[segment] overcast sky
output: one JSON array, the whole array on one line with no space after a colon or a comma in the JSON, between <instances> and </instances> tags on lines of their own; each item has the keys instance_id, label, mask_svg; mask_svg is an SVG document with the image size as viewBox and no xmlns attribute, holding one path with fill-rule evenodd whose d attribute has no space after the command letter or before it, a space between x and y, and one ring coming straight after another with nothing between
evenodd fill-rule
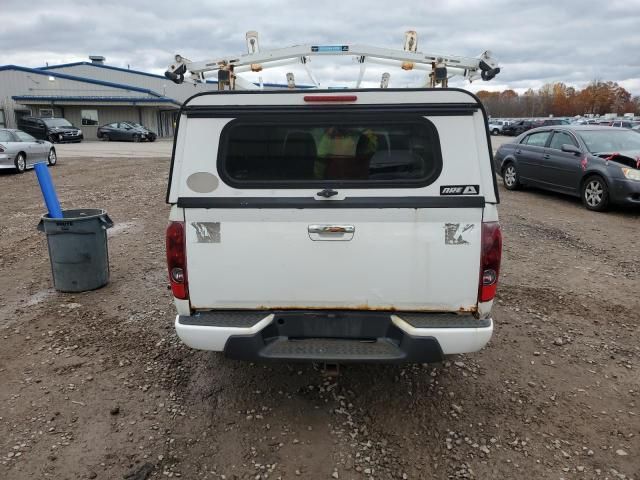
<instances>
[{"instance_id":1,"label":"overcast sky","mask_svg":"<svg viewBox=\"0 0 640 480\"><path fill-rule=\"evenodd\" d=\"M460 80L449 83L476 91L480 89L499 90L511 87L519 92L558 80L579 87L595 79L616 81L636 95L640 95L640 0L557 0L553 1L477 0L396 0L248 1L240 0L181 1L177 0L81 1L0 0L0 63L36 67L44 65L86 60L89 54L106 56L108 64L162 74L176 52L195 61L246 53L245 34L246 30L258 30L261 50L301 44L331 44L354 43L401 49L404 30L416 30L419 36L418 48L421 52L474 56L490 49L501 64L502 73L490 82L476 81L472 85ZM352 86L357 76L357 66L347 59L334 63L316 57L311 61L321 86ZM366 85L378 85L383 71L391 72L391 86L417 85L422 77L395 68L381 67L367 70ZM249 75L249 79L284 82L286 71L294 71L298 83L307 83L301 67L286 67Z\"/></svg>"}]
</instances>

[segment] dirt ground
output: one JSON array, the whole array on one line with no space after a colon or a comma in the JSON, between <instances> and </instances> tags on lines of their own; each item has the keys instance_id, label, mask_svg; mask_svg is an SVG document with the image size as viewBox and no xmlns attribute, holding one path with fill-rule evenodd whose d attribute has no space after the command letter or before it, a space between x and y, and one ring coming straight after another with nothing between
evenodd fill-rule
<instances>
[{"instance_id":1,"label":"dirt ground","mask_svg":"<svg viewBox=\"0 0 640 480\"><path fill-rule=\"evenodd\" d=\"M103 289L80 294L59 294L52 289L45 237L35 229L43 209L34 173L0 175L0 479L129 479L163 478L210 479L428 479L462 478L491 479L640 479L640 315L639 210L617 210L604 214L586 211L577 200L538 191L508 192L502 189L501 219L504 235L503 269L495 312L496 332L489 346L479 353L453 357L441 364L398 366L347 366L337 378L326 377L314 365L241 363L210 353L191 350L179 344L173 329L174 310L167 287L163 237L168 211L164 198L169 163L167 158L64 158L52 171L62 203L69 208L104 207L117 224L110 232L111 283Z\"/></svg>"}]
</instances>

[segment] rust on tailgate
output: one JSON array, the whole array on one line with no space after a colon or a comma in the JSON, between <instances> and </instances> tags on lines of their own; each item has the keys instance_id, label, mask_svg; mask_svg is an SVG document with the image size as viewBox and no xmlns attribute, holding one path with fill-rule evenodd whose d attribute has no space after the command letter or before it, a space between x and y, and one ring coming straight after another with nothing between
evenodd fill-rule
<instances>
[{"instance_id":1,"label":"rust on tailgate","mask_svg":"<svg viewBox=\"0 0 640 480\"><path fill-rule=\"evenodd\" d=\"M361 304L357 305L329 306L273 305L260 305L250 308L243 307L238 309L247 310L303 310L312 311L317 310L321 311L332 310L339 311L343 310L352 311L370 311L393 312L401 311L406 312L433 313L449 313L453 311L449 308L429 308L399 309L394 306L376 306L372 307L367 304ZM468 307L461 307L454 311L457 313L477 313L478 309L477 305L473 305ZM202 307L192 304L192 308L197 309L202 309L211 310L212 306ZM216 307L223 309L235 308L233 307Z\"/></svg>"}]
</instances>

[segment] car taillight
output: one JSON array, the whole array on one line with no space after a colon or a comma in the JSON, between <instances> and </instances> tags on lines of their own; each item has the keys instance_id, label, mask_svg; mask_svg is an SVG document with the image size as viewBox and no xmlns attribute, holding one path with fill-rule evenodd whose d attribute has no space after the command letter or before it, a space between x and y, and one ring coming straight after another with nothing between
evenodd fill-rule
<instances>
[{"instance_id":1,"label":"car taillight","mask_svg":"<svg viewBox=\"0 0 640 480\"><path fill-rule=\"evenodd\" d=\"M0 145L0 153L3 153L5 150L5 146L1 144Z\"/></svg>"},{"instance_id":2,"label":"car taillight","mask_svg":"<svg viewBox=\"0 0 640 480\"><path fill-rule=\"evenodd\" d=\"M480 281L478 295L478 302L486 302L492 300L495 296L497 288L500 266L502 247L502 238L500 226L498 222L486 222L482 224L481 258Z\"/></svg>"},{"instance_id":3,"label":"car taillight","mask_svg":"<svg viewBox=\"0 0 640 480\"><path fill-rule=\"evenodd\" d=\"M189 298L186 264L186 246L184 222L173 221L169 223L166 232L166 243L167 263L171 288L173 295L179 299L185 300Z\"/></svg>"}]
</instances>

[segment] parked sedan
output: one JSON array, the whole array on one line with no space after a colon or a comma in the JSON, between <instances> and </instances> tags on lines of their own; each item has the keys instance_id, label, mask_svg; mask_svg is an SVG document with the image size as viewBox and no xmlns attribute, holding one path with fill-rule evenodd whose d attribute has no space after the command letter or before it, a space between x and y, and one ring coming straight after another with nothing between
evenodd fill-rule
<instances>
[{"instance_id":1,"label":"parked sedan","mask_svg":"<svg viewBox=\"0 0 640 480\"><path fill-rule=\"evenodd\" d=\"M565 119L552 118L550 119L546 119L540 120L536 122L536 126L543 126L562 125L569 125L570 123L569 121Z\"/></svg>"},{"instance_id":2,"label":"parked sedan","mask_svg":"<svg viewBox=\"0 0 640 480\"><path fill-rule=\"evenodd\" d=\"M502 132L503 135L516 136L526 131L536 127L535 121L529 120L521 120L512 123L503 127Z\"/></svg>"},{"instance_id":3,"label":"parked sedan","mask_svg":"<svg viewBox=\"0 0 640 480\"><path fill-rule=\"evenodd\" d=\"M126 141L132 141L137 142L145 140L152 142L156 140L156 134L140 124L133 122L123 121L125 122L115 122L99 127L97 131L97 137L107 141L115 140Z\"/></svg>"},{"instance_id":4,"label":"parked sedan","mask_svg":"<svg viewBox=\"0 0 640 480\"><path fill-rule=\"evenodd\" d=\"M36 163L45 161L51 166L57 165L57 157L56 150L50 142L43 140L38 140L23 131L11 129L0 129L0 169L10 169L14 170L18 173L23 173L26 169L31 167Z\"/></svg>"},{"instance_id":5,"label":"parked sedan","mask_svg":"<svg viewBox=\"0 0 640 480\"><path fill-rule=\"evenodd\" d=\"M528 185L581 197L583 203L589 210L604 211L612 203L640 205L640 136L627 128L584 126L557 126L536 128L521 135L511 143L500 146L495 155L496 170L501 174L505 187L514 191L524 185Z\"/></svg>"},{"instance_id":6,"label":"parked sedan","mask_svg":"<svg viewBox=\"0 0 640 480\"><path fill-rule=\"evenodd\" d=\"M630 129L634 127L634 123L633 121L623 120L615 120L610 123L610 126L614 127Z\"/></svg>"}]
</instances>

